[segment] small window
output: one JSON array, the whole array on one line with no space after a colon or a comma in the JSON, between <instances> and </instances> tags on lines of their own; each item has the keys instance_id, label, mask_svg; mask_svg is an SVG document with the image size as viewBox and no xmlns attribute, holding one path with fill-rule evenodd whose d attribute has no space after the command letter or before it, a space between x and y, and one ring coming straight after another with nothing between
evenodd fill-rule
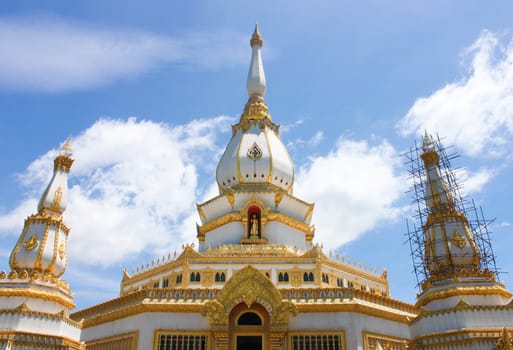
<instances>
[{"instance_id":1,"label":"small window","mask_svg":"<svg viewBox=\"0 0 513 350\"><path fill-rule=\"evenodd\" d=\"M262 325L262 321L258 315L252 312L247 312L240 316L237 323L240 326L245 326L243 325L250 326L257 326Z\"/></svg>"},{"instance_id":2,"label":"small window","mask_svg":"<svg viewBox=\"0 0 513 350\"><path fill-rule=\"evenodd\" d=\"M221 281L221 277L219 273L216 273L215 276L215 282L219 282Z\"/></svg>"},{"instance_id":3,"label":"small window","mask_svg":"<svg viewBox=\"0 0 513 350\"><path fill-rule=\"evenodd\" d=\"M308 273L306 272L304 272L303 279L304 282L308 282L309 281L308 277Z\"/></svg>"},{"instance_id":4,"label":"small window","mask_svg":"<svg viewBox=\"0 0 513 350\"><path fill-rule=\"evenodd\" d=\"M284 278L282 273L280 272L278 276L278 280L279 282L283 282L284 281L283 277Z\"/></svg>"},{"instance_id":5,"label":"small window","mask_svg":"<svg viewBox=\"0 0 513 350\"><path fill-rule=\"evenodd\" d=\"M200 274L198 271L196 274L196 282L199 282L201 279Z\"/></svg>"},{"instance_id":6,"label":"small window","mask_svg":"<svg viewBox=\"0 0 513 350\"><path fill-rule=\"evenodd\" d=\"M221 273L221 279L220 277L221 282L225 282L226 278L225 273Z\"/></svg>"},{"instance_id":7,"label":"small window","mask_svg":"<svg viewBox=\"0 0 513 350\"><path fill-rule=\"evenodd\" d=\"M311 271L308 276L310 282L313 282L314 280L314 275Z\"/></svg>"},{"instance_id":8,"label":"small window","mask_svg":"<svg viewBox=\"0 0 513 350\"><path fill-rule=\"evenodd\" d=\"M190 276L190 280L191 282L195 282L196 280L196 275L193 271Z\"/></svg>"}]
</instances>

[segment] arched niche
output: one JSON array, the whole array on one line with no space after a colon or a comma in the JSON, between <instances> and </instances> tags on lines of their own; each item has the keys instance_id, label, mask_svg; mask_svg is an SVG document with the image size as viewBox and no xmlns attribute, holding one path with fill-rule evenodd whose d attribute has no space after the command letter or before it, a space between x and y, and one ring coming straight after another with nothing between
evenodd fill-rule
<instances>
[{"instance_id":1,"label":"arched niche","mask_svg":"<svg viewBox=\"0 0 513 350\"><path fill-rule=\"evenodd\" d=\"M252 266L248 265L233 275L226 283L224 287L214 300L211 300L206 303L202 311L203 315L208 315L211 325L228 325L229 317L236 306L240 308L242 303L248 309L257 304L264 308L269 316L270 326L279 328L288 324L290 317L295 316L297 312L296 306L291 302L287 300L283 300L280 293L269 279L262 273Z\"/></svg>"},{"instance_id":2,"label":"arched niche","mask_svg":"<svg viewBox=\"0 0 513 350\"><path fill-rule=\"evenodd\" d=\"M267 243L265 236L265 225L267 221L269 210L262 201L255 197L251 197L239 211L244 227L244 232L242 236L241 243L246 244L262 244Z\"/></svg>"}]
</instances>

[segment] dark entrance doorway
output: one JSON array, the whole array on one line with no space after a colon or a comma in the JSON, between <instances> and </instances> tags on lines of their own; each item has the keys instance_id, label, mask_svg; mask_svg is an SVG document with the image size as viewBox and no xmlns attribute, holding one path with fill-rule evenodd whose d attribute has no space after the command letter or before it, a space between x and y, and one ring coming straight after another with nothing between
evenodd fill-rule
<instances>
[{"instance_id":1,"label":"dark entrance doorway","mask_svg":"<svg viewBox=\"0 0 513 350\"><path fill-rule=\"evenodd\" d=\"M236 350L262 350L262 336L237 336L237 346Z\"/></svg>"}]
</instances>

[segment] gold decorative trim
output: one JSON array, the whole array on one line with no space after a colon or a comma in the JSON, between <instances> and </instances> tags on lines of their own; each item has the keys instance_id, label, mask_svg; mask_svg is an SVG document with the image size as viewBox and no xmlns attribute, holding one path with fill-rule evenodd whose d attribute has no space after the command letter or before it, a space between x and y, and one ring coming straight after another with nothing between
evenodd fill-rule
<instances>
[{"instance_id":1,"label":"gold decorative trim","mask_svg":"<svg viewBox=\"0 0 513 350\"><path fill-rule=\"evenodd\" d=\"M239 303L244 302L249 309L256 302L265 307L271 316L271 325L287 324L291 316L295 316L297 312L297 308L289 301L282 301L281 295L271 281L262 273L250 265L233 274L215 300L211 300L206 303L202 311L202 315L208 315L209 321L212 325L228 325L228 315L231 309Z\"/></svg>"},{"instance_id":2,"label":"gold decorative trim","mask_svg":"<svg viewBox=\"0 0 513 350\"><path fill-rule=\"evenodd\" d=\"M29 252L33 250L38 247L39 243L39 242L37 239L35 234L32 234L23 244L25 251Z\"/></svg>"},{"instance_id":3,"label":"gold decorative trim","mask_svg":"<svg viewBox=\"0 0 513 350\"><path fill-rule=\"evenodd\" d=\"M248 148L247 155L251 160L255 161L260 160L263 154L262 150L255 141L252 145L249 149Z\"/></svg>"},{"instance_id":4,"label":"gold decorative trim","mask_svg":"<svg viewBox=\"0 0 513 350\"><path fill-rule=\"evenodd\" d=\"M295 304L299 313L314 313L335 312L358 313L376 317L408 325L414 315L395 312L381 309L378 305L372 306L356 303L341 303L337 304L329 303L324 304Z\"/></svg>"},{"instance_id":5,"label":"gold decorative trim","mask_svg":"<svg viewBox=\"0 0 513 350\"><path fill-rule=\"evenodd\" d=\"M513 310L513 304L511 303L504 305L471 305L467 303L464 299L460 299L460 300L454 307L450 308L433 311L430 311L423 307L420 307L421 312L420 312L418 317L413 320L412 323L413 324L422 319L428 317L436 316L458 312L465 311L471 311L475 312L484 311L494 311Z\"/></svg>"},{"instance_id":6,"label":"gold decorative trim","mask_svg":"<svg viewBox=\"0 0 513 350\"><path fill-rule=\"evenodd\" d=\"M198 203L196 204L197 210L200 216L204 219L206 219L206 214L202 207Z\"/></svg>"},{"instance_id":7,"label":"gold decorative trim","mask_svg":"<svg viewBox=\"0 0 513 350\"><path fill-rule=\"evenodd\" d=\"M269 211L269 213L267 216L267 222L274 221L279 222L297 230L304 233L308 238L312 239L316 228L313 225L311 226L279 212ZM237 213L231 212L215 219L200 226L198 228L199 233L204 235L205 234L220 227L225 225L230 222L244 222L244 218L241 213ZM265 218L264 213L262 213L262 219ZM252 198L250 201L254 201ZM263 210L266 207L262 207Z\"/></svg>"},{"instance_id":8,"label":"gold decorative trim","mask_svg":"<svg viewBox=\"0 0 513 350\"><path fill-rule=\"evenodd\" d=\"M433 166L438 165L439 161L439 156L437 152L433 149L429 149L422 153L420 156L423 161L426 168L429 167Z\"/></svg>"},{"instance_id":9,"label":"gold decorative trim","mask_svg":"<svg viewBox=\"0 0 513 350\"><path fill-rule=\"evenodd\" d=\"M54 163L54 172L58 170L65 171L63 172L69 173L69 172L74 161L73 159L65 155L60 155L55 158Z\"/></svg>"},{"instance_id":10,"label":"gold decorative trim","mask_svg":"<svg viewBox=\"0 0 513 350\"><path fill-rule=\"evenodd\" d=\"M33 317L39 319L47 319L64 321L66 323L72 326L81 329L81 323L73 320L67 317L66 316L64 310L61 311L54 314L50 313L43 312L31 310L24 302L14 309L0 309L0 315L4 314L5 315L22 315L28 317Z\"/></svg>"},{"instance_id":11,"label":"gold decorative trim","mask_svg":"<svg viewBox=\"0 0 513 350\"><path fill-rule=\"evenodd\" d=\"M314 203L310 204L306 212L305 211L304 220L305 220L310 216L312 215L314 208L314 204L312 204Z\"/></svg>"},{"instance_id":12,"label":"gold decorative trim","mask_svg":"<svg viewBox=\"0 0 513 350\"><path fill-rule=\"evenodd\" d=\"M431 350L440 349L442 346L444 349L459 348L466 348L471 349L478 345L480 349L488 347L491 349L495 346L498 339L502 334L502 329L486 328L466 328L463 330L454 330L442 332L431 333L427 335L416 337L409 342L409 348L414 349L422 349Z\"/></svg>"},{"instance_id":13,"label":"gold decorative trim","mask_svg":"<svg viewBox=\"0 0 513 350\"><path fill-rule=\"evenodd\" d=\"M282 200L284 195L284 191L276 191L274 200L275 206L276 208L280 204Z\"/></svg>"},{"instance_id":14,"label":"gold decorative trim","mask_svg":"<svg viewBox=\"0 0 513 350\"><path fill-rule=\"evenodd\" d=\"M513 350L513 343L511 338L506 328L504 327L501 337L498 339L496 344L494 348L494 350Z\"/></svg>"},{"instance_id":15,"label":"gold decorative trim","mask_svg":"<svg viewBox=\"0 0 513 350\"><path fill-rule=\"evenodd\" d=\"M23 332L10 330L0 330L0 338L5 341L13 348L28 347L31 349L55 349L55 344L60 344L60 349L75 350L85 350L84 344L70 338L61 336L36 333Z\"/></svg>"},{"instance_id":16,"label":"gold decorative trim","mask_svg":"<svg viewBox=\"0 0 513 350\"><path fill-rule=\"evenodd\" d=\"M231 207L234 208L235 200L234 195L232 191L226 191L226 198Z\"/></svg>"},{"instance_id":17,"label":"gold decorative trim","mask_svg":"<svg viewBox=\"0 0 513 350\"><path fill-rule=\"evenodd\" d=\"M449 297L471 295L495 295L500 296L506 299L511 299L512 293L498 285L492 286L462 286L452 287L443 290L432 292L429 291L424 293L419 296L416 305L419 306L424 306L430 302L435 300L449 298Z\"/></svg>"},{"instance_id":18,"label":"gold decorative trim","mask_svg":"<svg viewBox=\"0 0 513 350\"><path fill-rule=\"evenodd\" d=\"M273 158L272 149L269 139L269 130L266 126L264 121L261 121L261 124L264 124L260 126L263 131L267 146L267 147L269 154L269 172L267 180L270 184L272 182L273 174Z\"/></svg>"},{"instance_id":19,"label":"gold decorative trim","mask_svg":"<svg viewBox=\"0 0 513 350\"><path fill-rule=\"evenodd\" d=\"M141 304L143 303L112 311L105 314L100 313L87 318L82 321L83 329L92 327L122 319L139 314L150 312L168 312L191 313L199 314L203 308L203 303L193 304ZM74 320L79 313L70 315Z\"/></svg>"},{"instance_id":20,"label":"gold decorative trim","mask_svg":"<svg viewBox=\"0 0 513 350\"><path fill-rule=\"evenodd\" d=\"M72 300L72 296L66 297L62 295L57 294L57 292L52 293L52 292L43 291L31 289L21 288L0 288L0 297L18 297L39 299L57 303L63 306L68 309L72 309L76 306Z\"/></svg>"},{"instance_id":21,"label":"gold decorative trim","mask_svg":"<svg viewBox=\"0 0 513 350\"><path fill-rule=\"evenodd\" d=\"M64 242L61 242L60 246L59 244L58 253L61 260L63 260L64 259L66 255L66 251L65 244Z\"/></svg>"},{"instance_id":22,"label":"gold decorative trim","mask_svg":"<svg viewBox=\"0 0 513 350\"><path fill-rule=\"evenodd\" d=\"M44 251L46 247L46 242L48 238L48 232L49 234L51 224L47 222L44 231L43 235L41 239L40 249L39 249L37 258L35 263L34 266L35 269L43 270L42 258ZM53 253L55 254L55 250Z\"/></svg>"},{"instance_id":23,"label":"gold decorative trim","mask_svg":"<svg viewBox=\"0 0 513 350\"><path fill-rule=\"evenodd\" d=\"M270 121L272 120L267 106L264 100L261 96L253 95L248 100L245 106L240 120L239 125L243 132L247 131L249 128L248 120L259 120L266 119Z\"/></svg>"},{"instance_id":24,"label":"gold decorative trim","mask_svg":"<svg viewBox=\"0 0 513 350\"><path fill-rule=\"evenodd\" d=\"M464 237L459 234L457 230L455 230L451 238L451 242L457 247L461 249L461 248L465 247L466 243L466 241Z\"/></svg>"}]
</instances>

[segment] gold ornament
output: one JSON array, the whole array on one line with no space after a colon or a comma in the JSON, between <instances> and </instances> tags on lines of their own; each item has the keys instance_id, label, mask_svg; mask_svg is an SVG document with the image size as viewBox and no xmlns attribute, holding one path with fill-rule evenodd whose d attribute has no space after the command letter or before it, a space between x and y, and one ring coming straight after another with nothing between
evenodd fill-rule
<instances>
[{"instance_id":1,"label":"gold ornament","mask_svg":"<svg viewBox=\"0 0 513 350\"><path fill-rule=\"evenodd\" d=\"M54 194L54 198L50 207L50 209L57 212L61 212L60 203L61 205L62 195L62 189L60 185L56 190Z\"/></svg>"},{"instance_id":2,"label":"gold ornament","mask_svg":"<svg viewBox=\"0 0 513 350\"><path fill-rule=\"evenodd\" d=\"M65 244L63 243L61 243L58 249L58 253L60 258L62 259L60 260L64 259L66 251L65 250Z\"/></svg>"},{"instance_id":3,"label":"gold ornament","mask_svg":"<svg viewBox=\"0 0 513 350\"><path fill-rule=\"evenodd\" d=\"M37 248L39 244L39 242L37 239L35 234L33 234L23 243L24 249L28 252L29 252Z\"/></svg>"},{"instance_id":4,"label":"gold ornament","mask_svg":"<svg viewBox=\"0 0 513 350\"><path fill-rule=\"evenodd\" d=\"M463 237L455 230L451 238L451 242L456 246L461 249L461 248L465 247L466 243L466 241L464 237Z\"/></svg>"}]
</instances>

